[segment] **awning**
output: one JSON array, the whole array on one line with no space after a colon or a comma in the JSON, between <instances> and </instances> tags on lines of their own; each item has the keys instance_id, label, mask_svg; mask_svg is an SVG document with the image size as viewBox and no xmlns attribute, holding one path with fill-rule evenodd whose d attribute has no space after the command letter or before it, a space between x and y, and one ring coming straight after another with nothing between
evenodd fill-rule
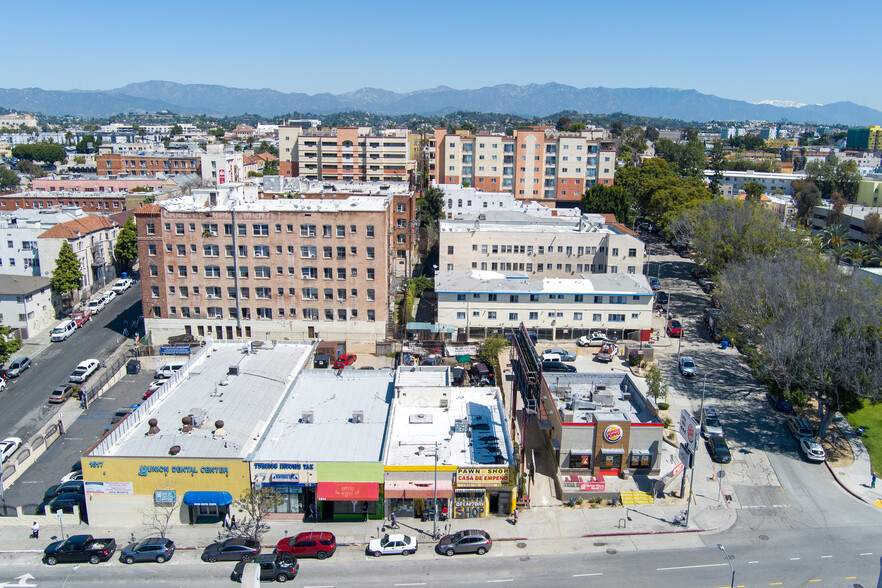
<instances>
[{"instance_id":1,"label":"awning","mask_svg":"<svg viewBox=\"0 0 882 588\"><path fill-rule=\"evenodd\" d=\"M624 455L625 451L621 448L601 448L601 454L606 455Z\"/></svg>"},{"instance_id":2,"label":"awning","mask_svg":"<svg viewBox=\"0 0 882 588\"><path fill-rule=\"evenodd\" d=\"M187 491L183 497L183 503L189 506L223 506L230 505L232 501L232 497L230 493L222 491Z\"/></svg>"},{"instance_id":3,"label":"awning","mask_svg":"<svg viewBox=\"0 0 882 588\"><path fill-rule=\"evenodd\" d=\"M411 481L386 481L384 488L384 496L387 498L404 498L411 499L415 498L430 499L434 497L435 493L435 486L433 482ZM452 481L448 480L446 481L439 481L437 485L437 496L440 498L451 498L453 494L453 488Z\"/></svg>"},{"instance_id":4,"label":"awning","mask_svg":"<svg viewBox=\"0 0 882 588\"><path fill-rule=\"evenodd\" d=\"M647 449L632 449L631 453L634 455L647 456L652 455L652 451Z\"/></svg>"},{"instance_id":5,"label":"awning","mask_svg":"<svg viewBox=\"0 0 882 588\"><path fill-rule=\"evenodd\" d=\"M378 483L333 482L318 482L316 488L317 501L375 501L379 498Z\"/></svg>"}]
</instances>

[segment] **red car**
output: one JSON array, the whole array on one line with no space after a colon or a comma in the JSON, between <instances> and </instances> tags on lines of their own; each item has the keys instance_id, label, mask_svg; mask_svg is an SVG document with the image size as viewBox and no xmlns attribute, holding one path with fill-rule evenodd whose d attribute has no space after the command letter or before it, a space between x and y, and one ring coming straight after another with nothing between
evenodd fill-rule
<instances>
[{"instance_id":1,"label":"red car","mask_svg":"<svg viewBox=\"0 0 882 588\"><path fill-rule=\"evenodd\" d=\"M92 314L91 310L85 309L87 310L80 311L73 313L71 317L75 324L77 328L81 327L87 322L91 320L91 316Z\"/></svg>"},{"instance_id":2,"label":"red car","mask_svg":"<svg viewBox=\"0 0 882 588\"><path fill-rule=\"evenodd\" d=\"M332 369L337 370L343 369L345 367L354 364L357 358L356 354L341 354L333 364Z\"/></svg>"},{"instance_id":3,"label":"red car","mask_svg":"<svg viewBox=\"0 0 882 588\"><path fill-rule=\"evenodd\" d=\"M682 327L680 321L676 319L670 319L667 326L667 332L670 337L682 337Z\"/></svg>"},{"instance_id":4,"label":"red car","mask_svg":"<svg viewBox=\"0 0 882 588\"><path fill-rule=\"evenodd\" d=\"M331 556L335 553L337 546L335 536L329 532L304 532L292 537L287 537L278 542L275 553L288 552L295 558L306 557L314 557L321 560Z\"/></svg>"}]
</instances>

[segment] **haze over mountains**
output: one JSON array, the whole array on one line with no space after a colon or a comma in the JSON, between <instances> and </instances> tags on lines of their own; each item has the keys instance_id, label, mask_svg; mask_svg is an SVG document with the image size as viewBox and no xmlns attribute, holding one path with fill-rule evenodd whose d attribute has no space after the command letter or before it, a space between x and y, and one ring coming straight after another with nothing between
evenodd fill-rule
<instances>
[{"instance_id":1,"label":"haze over mountains","mask_svg":"<svg viewBox=\"0 0 882 588\"><path fill-rule=\"evenodd\" d=\"M825 124L867 125L882 123L882 111L845 101L822 105L796 106L796 102L781 100L767 100L757 103L722 98L692 90L665 88L578 88L560 84L500 85L470 90L458 90L443 86L403 94L370 87L342 94L323 94L285 93L270 89L241 89L217 85L185 84L163 81L147 81L105 91L72 90L66 91L48 91L37 88L17 89L0 89L0 106L11 109L43 113L49 115L74 115L88 117L100 117L129 112L152 112L166 110L182 114L235 115L246 113L273 116L296 112L322 114L356 110L391 115L411 114L441 115L459 110L504 113L529 117L547 115L567 110L606 115L615 112L702 122L714 120L754 120L803 122Z\"/></svg>"}]
</instances>

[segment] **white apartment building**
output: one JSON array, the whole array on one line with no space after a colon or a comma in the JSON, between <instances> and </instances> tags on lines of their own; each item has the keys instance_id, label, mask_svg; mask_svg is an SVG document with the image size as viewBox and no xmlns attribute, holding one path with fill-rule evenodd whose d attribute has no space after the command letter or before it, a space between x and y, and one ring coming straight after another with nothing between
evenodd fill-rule
<instances>
[{"instance_id":1,"label":"white apartment building","mask_svg":"<svg viewBox=\"0 0 882 588\"><path fill-rule=\"evenodd\" d=\"M510 192L484 192L474 188L462 186L458 184L434 184L444 192L444 212L447 219L458 219L470 215L491 214L501 211L522 213L542 217L566 217L577 218L581 214L578 208L550 208L537 202L516 199Z\"/></svg>"},{"instance_id":2,"label":"white apartment building","mask_svg":"<svg viewBox=\"0 0 882 588\"><path fill-rule=\"evenodd\" d=\"M477 215L463 215L459 218L440 221L439 248L439 269L443 271L482 271L521 272L532 278L575 278L582 274L642 274L645 255L645 244L629 229L618 223L608 221L603 215L587 214L576 217L541 216L527 212L495 211Z\"/></svg>"},{"instance_id":3,"label":"white apartment building","mask_svg":"<svg viewBox=\"0 0 882 588\"><path fill-rule=\"evenodd\" d=\"M41 269L38 242L38 236L57 224L85 217L85 213L78 207L65 207L60 210L54 209L45 210L21 209L0 214L0 275L41 276Z\"/></svg>"},{"instance_id":4,"label":"white apartment building","mask_svg":"<svg viewBox=\"0 0 882 588\"><path fill-rule=\"evenodd\" d=\"M0 128L16 129L23 125L30 127L37 127L38 123L36 118L29 114L9 113L11 114L4 114L0 115Z\"/></svg>"},{"instance_id":5,"label":"white apartment building","mask_svg":"<svg viewBox=\"0 0 882 588\"><path fill-rule=\"evenodd\" d=\"M784 195L792 196L792 188L791 183L795 180L804 180L806 176L805 172L783 173L760 172L749 170L747 171L723 171L722 188L722 194L727 200L740 193L743 189L744 183L753 182L763 185L763 193L772 194L779 189ZM706 170L705 175L708 183L714 174L713 170Z\"/></svg>"},{"instance_id":6,"label":"white apartment building","mask_svg":"<svg viewBox=\"0 0 882 588\"><path fill-rule=\"evenodd\" d=\"M438 325L456 328L459 339L485 335L488 331L516 328L522 321L529 330L537 330L541 339L572 339L596 330L605 330L625 336L632 331L650 329L653 309L653 293L645 276L624 274L581 275L574 278L532 277L524 273L467 270L463 271L439 271L435 278L435 289L438 299Z\"/></svg>"},{"instance_id":7,"label":"white apartment building","mask_svg":"<svg viewBox=\"0 0 882 588\"><path fill-rule=\"evenodd\" d=\"M236 183L241 181L245 178L244 167L244 159L241 151L226 151L223 144L211 144L206 146L206 150L201 156L201 164L202 180L216 185L228 183Z\"/></svg>"},{"instance_id":8,"label":"white apartment building","mask_svg":"<svg viewBox=\"0 0 882 588\"><path fill-rule=\"evenodd\" d=\"M0 318L5 326L22 329L22 337L26 339L52 326L54 322L54 307L52 301L51 281L46 277L0 275Z\"/></svg>"}]
</instances>

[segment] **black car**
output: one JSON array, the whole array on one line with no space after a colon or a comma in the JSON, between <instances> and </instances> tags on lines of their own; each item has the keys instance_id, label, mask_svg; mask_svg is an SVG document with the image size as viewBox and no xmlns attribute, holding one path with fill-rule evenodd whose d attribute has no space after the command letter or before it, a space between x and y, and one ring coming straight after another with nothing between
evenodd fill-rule
<instances>
[{"instance_id":1,"label":"black car","mask_svg":"<svg viewBox=\"0 0 882 588\"><path fill-rule=\"evenodd\" d=\"M668 304L669 300L669 296L668 296L667 292L658 290L656 293L656 303L660 305L664 305Z\"/></svg>"},{"instance_id":2,"label":"black car","mask_svg":"<svg viewBox=\"0 0 882 588\"><path fill-rule=\"evenodd\" d=\"M572 373L578 371L574 366L565 364L561 362L557 361L542 361L542 370L545 372L557 372Z\"/></svg>"},{"instance_id":3,"label":"black car","mask_svg":"<svg viewBox=\"0 0 882 588\"><path fill-rule=\"evenodd\" d=\"M725 464L730 463L731 459L731 455L727 444L723 436L716 435L710 435L706 441L708 452L714 462Z\"/></svg>"},{"instance_id":4,"label":"black car","mask_svg":"<svg viewBox=\"0 0 882 588\"><path fill-rule=\"evenodd\" d=\"M175 546L174 542L166 538L154 537L131 543L121 550L120 557L120 561L127 564L132 564L138 562L150 562L163 563L172 558L175 550Z\"/></svg>"},{"instance_id":5,"label":"black car","mask_svg":"<svg viewBox=\"0 0 882 588\"><path fill-rule=\"evenodd\" d=\"M285 582L296 577L299 570L299 564L296 559L286 552L281 552L277 554L267 554L258 556L253 562L260 567L259 576L260 581L272 581ZM237 563L231 575L231 580L237 582L241 582L244 569L247 562L243 561Z\"/></svg>"},{"instance_id":6,"label":"black car","mask_svg":"<svg viewBox=\"0 0 882 588\"><path fill-rule=\"evenodd\" d=\"M63 493L77 493L84 494L84 484L82 480L76 481L72 480L70 481L54 485L47 489L44 495L44 501L50 500Z\"/></svg>"},{"instance_id":7,"label":"black car","mask_svg":"<svg viewBox=\"0 0 882 588\"><path fill-rule=\"evenodd\" d=\"M232 538L220 542L216 542L209 545L204 549L201 559L206 562L213 563L219 561L238 561L247 562L255 559L261 553L261 546L259 542L252 539L244 538Z\"/></svg>"},{"instance_id":8,"label":"black car","mask_svg":"<svg viewBox=\"0 0 882 588\"><path fill-rule=\"evenodd\" d=\"M74 514L74 507L79 506L81 510L85 507L85 497L83 493L67 492L49 499L45 499L36 509L36 514L41 515L54 513L58 511L66 512Z\"/></svg>"},{"instance_id":9,"label":"black car","mask_svg":"<svg viewBox=\"0 0 882 588\"><path fill-rule=\"evenodd\" d=\"M790 413L794 412L793 406L790 402L782 397L773 395L770 391L767 394L767 398L772 406L778 411Z\"/></svg>"}]
</instances>

